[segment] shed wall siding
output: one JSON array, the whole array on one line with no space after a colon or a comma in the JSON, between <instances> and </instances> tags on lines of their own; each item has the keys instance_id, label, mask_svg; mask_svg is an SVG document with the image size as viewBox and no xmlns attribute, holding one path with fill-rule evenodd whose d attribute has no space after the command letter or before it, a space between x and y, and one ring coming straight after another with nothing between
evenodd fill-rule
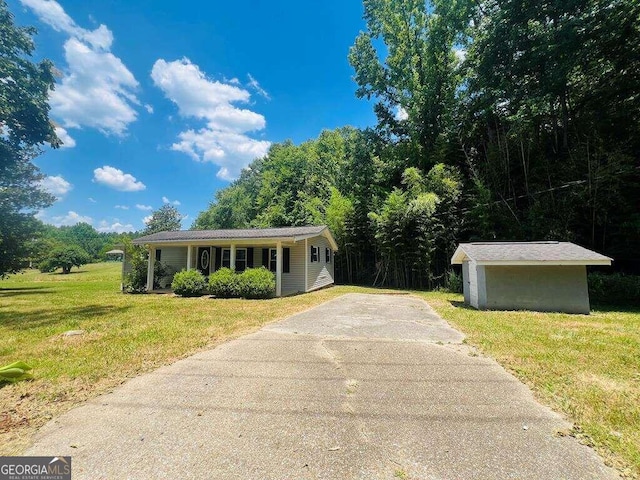
<instances>
[{"instance_id":1,"label":"shed wall siding","mask_svg":"<svg viewBox=\"0 0 640 480\"><path fill-rule=\"evenodd\" d=\"M306 252L308 264L307 291L317 289L334 283L334 251L332 254L330 263L326 263L325 248L331 248L327 238L320 236L308 240L308 248ZM310 263L311 256L310 251L311 246L320 247L319 258L318 262ZM304 257L302 260L302 268L304 273Z\"/></svg>"},{"instance_id":2,"label":"shed wall siding","mask_svg":"<svg viewBox=\"0 0 640 480\"><path fill-rule=\"evenodd\" d=\"M468 262L468 266L469 296L469 304L474 307L478 309L478 293L477 270L477 266L476 262L472 260Z\"/></svg>"},{"instance_id":3,"label":"shed wall siding","mask_svg":"<svg viewBox=\"0 0 640 480\"><path fill-rule=\"evenodd\" d=\"M487 297L486 274L485 265L477 265L476 268L477 290L477 301L478 305L477 308L482 309L487 308Z\"/></svg>"},{"instance_id":4,"label":"shed wall siding","mask_svg":"<svg viewBox=\"0 0 640 480\"><path fill-rule=\"evenodd\" d=\"M590 309L589 304L586 269L584 265L576 266L486 266L486 305L478 308L499 309L524 309L542 311L557 311L588 314Z\"/></svg>"},{"instance_id":5,"label":"shed wall siding","mask_svg":"<svg viewBox=\"0 0 640 480\"><path fill-rule=\"evenodd\" d=\"M469 262L464 260L462 267L462 280L463 286L464 302L469 305L470 299L469 276Z\"/></svg>"}]
</instances>

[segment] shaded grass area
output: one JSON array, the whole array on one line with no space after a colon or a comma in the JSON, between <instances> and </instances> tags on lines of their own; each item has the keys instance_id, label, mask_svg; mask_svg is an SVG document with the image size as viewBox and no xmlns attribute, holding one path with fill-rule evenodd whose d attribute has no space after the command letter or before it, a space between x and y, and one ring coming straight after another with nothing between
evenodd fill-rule
<instances>
[{"instance_id":1,"label":"shaded grass area","mask_svg":"<svg viewBox=\"0 0 640 480\"><path fill-rule=\"evenodd\" d=\"M565 414L577 426L571 434L596 447L607 461L620 469L629 477L640 478L640 307L628 307L594 306L591 315L572 315L559 313L478 311L463 304L461 295L431 292L416 294L427 300L440 315L466 334L468 342L496 360L528 385L542 402Z\"/></svg>"},{"instance_id":2,"label":"shaded grass area","mask_svg":"<svg viewBox=\"0 0 640 480\"><path fill-rule=\"evenodd\" d=\"M28 444L34 432L47 421L83 401L111 389L129 378L226 340L256 329L267 323L307 309L348 292L373 292L377 291L354 287L336 287L294 297L266 300L256 300L197 298L181 298L170 295L125 295L120 292L120 263L86 265L77 275L42 274L33 270L0 282L0 366L20 359L34 367L35 381L0 386L0 455L18 455ZM63 336L67 330L85 330L85 334L78 336Z\"/></svg>"}]
</instances>

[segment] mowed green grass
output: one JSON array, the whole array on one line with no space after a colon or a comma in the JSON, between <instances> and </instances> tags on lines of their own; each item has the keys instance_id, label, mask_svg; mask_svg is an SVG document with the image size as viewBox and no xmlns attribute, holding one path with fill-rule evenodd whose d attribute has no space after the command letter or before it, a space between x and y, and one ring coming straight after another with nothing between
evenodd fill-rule
<instances>
[{"instance_id":1,"label":"mowed green grass","mask_svg":"<svg viewBox=\"0 0 640 480\"><path fill-rule=\"evenodd\" d=\"M47 274L31 271L0 281L0 366L20 359L34 367L35 380L0 387L0 455L19 454L29 442L34 431L51 418L87 399L109 390L129 378L246 332L254 330L264 324L307 309L347 292L374 291L355 287L336 287L298 296L267 300L254 300L198 298L181 298L170 295L125 295L119 291L121 276L119 263L104 263L84 266L68 275ZM85 335L65 337L63 332L80 329L85 331Z\"/></svg>"},{"instance_id":2,"label":"mowed green grass","mask_svg":"<svg viewBox=\"0 0 640 480\"><path fill-rule=\"evenodd\" d=\"M572 315L555 313L479 311L462 305L462 295L429 292L416 294L426 300L444 318L467 335L467 342L495 359L528 385L542 402L563 413L580 428L572 432L567 432L597 447L604 458L631 477L640 477L640 308L619 309L594 306L591 315Z\"/></svg>"},{"instance_id":3,"label":"mowed green grass","mask_svg":"<svg viewBox=\"0 0 640 480\"><path fill-rule=\"evenodd\" d=\"M341 286L293 297L262 301L180 298L169 295L123 295L120 291L120 263L88 265L70 275L44 274L32 271L0 281L0 366L21 359L33 366L36 380L0 387L0 455L19 454L29 443L34 432L47 421L77 404L113 388L127 379L198 351L349 292L378 293L382 290ZM542 402L563 413L581 428L573 432L567 432L595 445L607 460L631 476L640 477L640 310L597 309L590 316L524 312L480 312L463 306L461 295L429 292L413 292L427 301L448 321L467 335L467 341L495 359L529 385ZM68 337L62 335L66 330L85 329L85 335Z\"/></svg>"}]
</instances>

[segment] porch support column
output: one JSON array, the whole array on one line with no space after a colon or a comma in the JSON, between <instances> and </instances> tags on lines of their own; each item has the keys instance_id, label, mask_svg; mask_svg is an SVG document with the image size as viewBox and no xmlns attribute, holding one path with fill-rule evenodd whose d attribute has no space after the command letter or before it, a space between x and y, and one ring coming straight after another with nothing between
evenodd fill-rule
<instances>
[{"instance_id":1,"label":"porch support column","mask_svg":"<svg viewBox=\"0 0 640 480\"><path fill-rule=\"evenodd\" d=\"M276 253L276 296L279 297L282 295L282 263L283 251L281 242L277 242Z\"/></svg>"},{"instance_id":2,"label":"porch support column","mask_svg":"<svg viewBox=\"0 0 640 480\"><path fill-rule=\"evenodd\" d=\"M156 248L152 246L149 249L148 269L147 276L147 292L153 291L154 274L154 270L155 256Z\"/></svg>"},{"instance_id":3,"label":"porch support column","mask_svg":"<svg viewBox=\"0 0 640 480\"><path fill-rule=\"evenodd\" d=\"M236 267L236 246L235 244L231 244L230 249L230 268L235 271Z\"/></svg>"},{"instance_id":4,"label":"porch support column","mask_svg":"<svg viewBox=\"0 0 640 480\"><path fill-rule=\"evenodd\" d=\"M190 245L188 246L187 247L187 265L186 269L187 271L191 270L192 258L192 246Z\"/></svg>"}]
</instances>

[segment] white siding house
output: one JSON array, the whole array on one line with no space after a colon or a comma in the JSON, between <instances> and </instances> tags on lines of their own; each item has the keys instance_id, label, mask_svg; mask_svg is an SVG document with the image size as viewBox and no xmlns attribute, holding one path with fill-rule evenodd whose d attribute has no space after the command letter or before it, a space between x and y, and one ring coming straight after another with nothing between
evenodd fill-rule
<instances>
[{"instance_id":1,"label":"white siding house","mask_svg":"<svg viewBox=\"0 0 640 480\"><path fill-rule=\"evenodd\" d=\"M146 246L149 252L147 291L153 291L154 280L162 289L170 286L173 274L181 270L198 269L206 276L222 267L228 267L240 271L249 268L263 266L274 272L276 279L276 296L312 291L334 283L334 255L337 250L337 245L327 226L311 226L258 229L167 231L134 239L133 244ZM155 260L162 262L170 271L167 276L159 280L153 278L153 265ZM126 256L122 272L127 272L129 268Z\"/></svg>"},{"instance_id":2,"label":"white siding house","mask_svg":"<svg viewBox=\"0 0 640 480\"><path fill-rule=\"evenodd\" d=\"M587 314L590 312L586 270L586 265L610 265L612 259L569 242L477 242L460 244L451 260L451 264L462 264L464 298L466 303L478 309L556 311Z\"/></svg>"}]
</instances>

